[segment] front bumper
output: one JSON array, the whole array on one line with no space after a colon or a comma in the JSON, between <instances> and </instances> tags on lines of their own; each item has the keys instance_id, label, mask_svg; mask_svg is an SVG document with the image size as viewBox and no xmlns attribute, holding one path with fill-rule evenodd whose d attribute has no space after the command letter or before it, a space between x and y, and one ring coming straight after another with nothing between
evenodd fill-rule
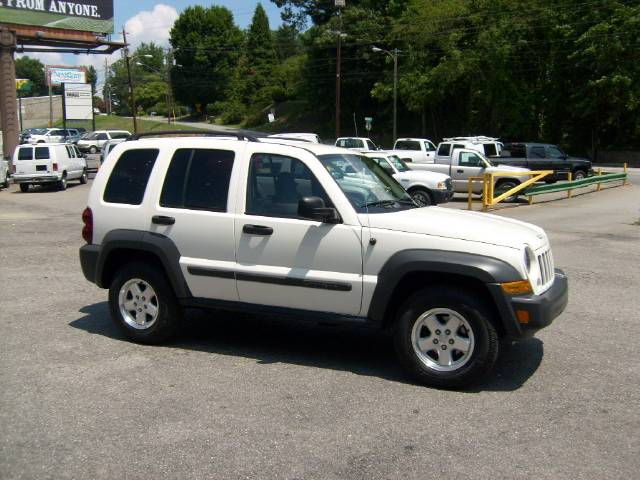
<instances>
[{"instance_id":1,"label":"front bumper","mask_svg":"<svg viewBox=\"0 0 640 480\"><path fill-rule=\"evenodd\" d=\"M500 314L508 337L512 339L526 338L530 337L539 330L551 324L564 310L568 303L568 279L562 270L555 269L554 282L548 290L540 295L520 295L512 296L505 294L499 284L492 284L490 287ZM519 317L518 312L521 312Z\"/></svg>"},{"instance_id":2,"label":"front bumper","mask_svg":"<svg viewBox=\"0 0 640 480\"><path fill-rule=\"evenodd\" d=\"M61 180L62 176L61 174L51 174L47 173L42 175L34 174L13 174L12 176L13 182L17 184L24 183L34 184L49 183L56 182Z\"/></svg>"},{"instance_id":3,"label":"front bumper","mask_svg":"<svg viewBox=\"0 0 640 480\"><path fill-rule=\"evenodd\" d=\"M436 189L431 190L434 203L437 205L438 204L446 203L450 201L454 194L453 189L446 189L444 190Z\"/></svg>"}]
</instances>

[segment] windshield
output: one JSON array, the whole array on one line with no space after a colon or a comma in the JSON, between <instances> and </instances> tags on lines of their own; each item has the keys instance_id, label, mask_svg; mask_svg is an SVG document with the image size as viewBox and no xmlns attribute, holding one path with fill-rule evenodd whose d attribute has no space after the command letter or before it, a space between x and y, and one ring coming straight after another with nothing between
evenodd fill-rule
<instances>
[{"instance_id":1,"label":"windshield","mask_svg":"<svg viewBox=\"0 0 640 480\"><path fill-rule=\"evenodd\" d=\"M358 213L383 213L418 207L409 195L398 182L372 159L355 154L327 154L317 156L322 164L332 176Z\"/></svg>"},{"instance_id":2,"label":"windshield","mask_svg":"<svg viewBox=\"0 0 640 480\"><path fill-rule=\"evenodd\" d=\"M93 140L97 138L98 133L94 132L90 132L92 133L88 133L82 136L82 139L87 140Z\"/></svg>"},{"instance_id":3,"label":"windshield","mask_svg":"<svg viewBox=\"0 0 640 480\"><path fill-rule=\"evenodd\" d=\"M395 167L398 172L405 172L410 170L406 163L397 156L395 155L390 155L387 157L389 162Z\"/></svg>"}]
</instances>

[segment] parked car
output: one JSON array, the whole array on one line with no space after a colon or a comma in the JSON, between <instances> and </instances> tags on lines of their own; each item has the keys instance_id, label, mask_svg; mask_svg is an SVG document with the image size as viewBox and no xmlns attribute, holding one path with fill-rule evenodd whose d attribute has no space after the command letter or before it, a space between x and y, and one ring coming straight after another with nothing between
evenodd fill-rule
<instances>
[{"instance_id":1,"label":"parked car","mask_svg":"<svg viewBox=\"0 0 640 480\"><path fill-rule=\"evenodd\" d=\"M321 138L317 134L311 133L281 133L279 134L271 134L267 136L270 138L278 138L294 140L299 140L306 141L312 143L322 143Z\"/></svg>"},{"instance_id":2,"label":"parked car","mask_svg":"<svg viewBox=\"0 0 640 480\"><path fill-rule=\"evenodd\" d=\"M19 139L19 143L21 144L28 143L28 141L29 137L33 134L41 134L45 133L47 129L45 128L28 128L23 130L20 134Z\"/></svg>"},{"instance_id":3,"label":"parked car","mask_svg":"<svg viewBox=\"0 0 640 480\"><path fill-rule=\"evenodd\" d=\"M496 138L484 136L471 136L469 137L457 137L445 138L438 146L436 153L435 158L441 161L449 158L454 150L461 149L473 150L481 153L484 157L491 158L499 156L504 144Z\"/></svg>"},{"instance_id":4,"label":"parked car","mask_svg":"<svg viewBox=\"0 0 640 480\"><path fill-rule=\"evenodd\" d=\"M411 169L432 171L447 174L452 178L455 193L468 193L468 178L481 176L485 173L502 172L520 172L524 173L530 171L525 168L512 167L504 165L496 166L488 159L477 151L460 148L456 148L451 155L444 157L436 156L435 163L408 163ZM530 178L528 175L517 176L499 177L495 180L494 190L497 194L507 191ZM473 182L472 191L477 194L482 193L482 182ZM515 201L519 195L512 195L505 201Z\"/></svg>"},{"instance_id":5,"label":"parked car","mask_svg":"<svg viewBox=\"0 0 640 480\"><path fill-rule=\"evenodd\" d=\"M60 129L62 128L48 128L41 132L31 133L26 139L26 143L34 144L43 143L73 143L80 139L80 134L78 130L74 128Z\"/></svg>"},{"instance_id":6,"label":"parked car","mask_svg":"<svg viewBox=\"0 0 640 480\"><path fill-rule=\"evenodd\" d=\"M82 184L86 184L88 180L86 162L75 145L65 144L39 144L35 145L23 145L16 148L13 158L13 171L12 178L15 183L19 184L22 192L28 192L30 185L57 185L58 189L63 190L67 189L67 182L71 180L77 180Z\"/></svg>"},{"instance_id":7,"label":"parked car","mask_svg":"<svg viewBox=\"0 0 640 480\"><path fill-rule=\"evenodd\" d=\"M80 248L80 264L86 279L109 291L109 309L114 322L128 338L141 343L160 343L170 338L179 326L183 306L278 314L279 317L364 325L393 332L400 361L422 383L446 387L459 387L480 379L498 359L499 339L525 338L547 325L564 310L569 295L566 276L554 267L549 241L544 231L534 225L501 217L436 207L418 208L404 189L370 158L332 146L305 143L297 145L199 137L142 138L122 144L106 160L94 180L83 215L82 235L87 244ZM344 175L345 163L361 175L360 179Z\"/></svg>"},{"instance_id":8,"label":"parked car","mask_svg":"<svg viewBox=\"0 0 640 480\"><path fill-rule=\"evenodd\" d=\"M435 145L428 139L420 138L400 138L395 141L393 149L389 153L396 155L402 160L406 162L433 162L436 149Z\"/></svg>"},{"instance_id":9,"label":"parked car","mask_svg":"<svg viewBox=\"0 0 640 480\"><path fill-rule=\"evenodd\" d=\"M105 142L101 149L100 165L102 165L104 162L109 153L112 151L115 146L126 141L126 139L116 139Z\"/></svg>"},{"instance_id":10,"label":"parked car","mask_svg":"<svg viewBox=\"0 0 640 480\"><path fill-rule=\"evenodd\" d=\"M351 149L361 151L375 151L382 150L371 139L364 137L341 137L336 140L335 146L343 148Z\"/></svg>"},{"instance_id":11,"label":"parked car","mask_svg":"<svg viewBox=\"0 0 640 480\"><path fill-rule=\"evenodd\" d=\"M106 141L117 139L126 139L132 134L128 131L116 130L99 130L87 134L80 139L77 143L77 145L81 152L87 152L93 154L98 153Z\"/></svg>"},{"instance_id":12,"label":"parked car","mask_svg":"<svg viewBox=\"0 0 640 480\"><path fill-rule=\"evenodd\" d=\"M507 143L499 158L492 159L492 162L497 165L509 165L528 168L532 170L553 170L555 174L545 177L545 181L549 183L562 179L567 179L570 171L574 180L581 179L593 174L592 164L590 160L583 158L572 157L568 155L556 145L551 144L533 143Z\"/></svg>"},{"instance_id":13,"label":"parked car","mask_svg":"<svg viewBox=\"0 0 640 480\"><path fill-rule=\"evenodd\" d=\"M0 160L0 188L8 188L10 184L10 176L8 162L5 160Z\"/></svg>"},{"instance_id":14,"label":"parked car","mask_svg":"<svg viewBox=\"0 0 640 480\"><path fill-rule=\"evenodd\" d=\"M435 205L448 202L454 194L452 181L449 176L441 173L415 170L411 170L404 161L390 152L382 152L364 152L363 155L373 159L376 163L401 184L419 206L424 206Z\"/></svg>"}]
</instances>

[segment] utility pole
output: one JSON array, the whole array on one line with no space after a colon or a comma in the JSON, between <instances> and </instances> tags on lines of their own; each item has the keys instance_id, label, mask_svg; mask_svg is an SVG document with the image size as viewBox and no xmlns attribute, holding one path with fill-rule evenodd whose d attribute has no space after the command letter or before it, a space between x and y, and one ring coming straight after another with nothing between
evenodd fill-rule
<instances>
[{"instance_id":1,"label":"utility pole","mask_svg":"<svg viewBox=\"0 0 640 480\"><path fill-rule=\"evenodd\" d=\"M345 7L345 0L335 0L335 5L337 8L338 21L337 42L336 71L336 94L335 117L335 134L336 138L340 138L341 94L341 54L342 32L342 14L341 8Z\"/></svg>"},{"instance_id":2,"label":"utility pole","mask_svg":"<svg viewBox=\"0 0 640 480\"><path fill-rule=\"evenodd\" d=\"M394 71L393 104L393 141L395 142L397 139L397 94L398 72L398 56L399 50L395 47L393 56L394 66Z\"/></svg>"},{"instance_id":3,"label":"utility pole","mask_svg":"<svg viewBox=\"0 0 640 480\"><path fill-rule=\"evenodd\" d=\"M169 125L171 123L172 105L172 91L171 72L171 68L173 60L173 53L170 47L167 52L166 59L166 66L167 86L168 90L167 91L166 101L167 105L167 121Z\"/></svg>"},{"instance_id":4,"label":"utility pole","mask_svg":"<svg viewBox=\"0 0 640 480\"><path fill-rule=\"evenodd\" d=\"M106 108L106 112L109 116L111 113L111 108L110 89L108 81L109 81L109 75L108 60L109 59L105 58L105 85L103 94Z\"/></svg>"},{"instance_id":5,"label":"utility pole","mask_svg":"<svg viewBox=\"0 0 640 480\"><path fill-rule=\"evenodd\" d=\"M53 127L53 106L52 93L51 74L51 70L49 67L47 70L48 87L49 101L49 128Z\"/></svg>"},{"instance_id":6,"label":"utility pole","mask_svg":"<svg viewBox=\"0 0 640 480\"><path fill-rule=\"evenodd\" d=\"M126 36L126 32L123 27L123 40L126 45L124 49L125 61L127 70L129 89L131 110L133 121L134 134L138 133L136 113L135 96L132 82L130 62L128 46Z\"/></svg>"}]
</instances>

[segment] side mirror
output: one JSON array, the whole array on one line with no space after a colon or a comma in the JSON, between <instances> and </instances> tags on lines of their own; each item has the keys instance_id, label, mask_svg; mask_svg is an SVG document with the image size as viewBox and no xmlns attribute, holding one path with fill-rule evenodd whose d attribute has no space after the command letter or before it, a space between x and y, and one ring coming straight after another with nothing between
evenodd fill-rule
<instances>
[{"instance_id":1,"label":"side mirror","mask_svg":"<svg viewBox=\"0 0 640 480\"><path fill-rule=\"evenodd\" d=\"M339 223L340 218L335 208L330 208L326 207L323 199L315 196L308 197L302 197L298 203L298 216L327 223Z\"/></svg>"}]
</instances>

